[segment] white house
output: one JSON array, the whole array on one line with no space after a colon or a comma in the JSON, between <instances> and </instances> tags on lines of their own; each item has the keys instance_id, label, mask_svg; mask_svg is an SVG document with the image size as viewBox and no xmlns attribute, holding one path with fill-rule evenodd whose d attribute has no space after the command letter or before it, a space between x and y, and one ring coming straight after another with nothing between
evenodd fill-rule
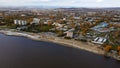
<instances>
[{"instance_id":1,"label":"white house","mask_svg":"<svg viewBox=\"0 0 120 68\"><path fill-rule=\"evenodd\" d=\"M73 32L69 31L67 31L67 33L66 37L68 37L72 38L73 36Z\"/></svg>"},{"instance_id":2,"label":"white house","mask_svg":"<svg viewBox=\"0 0 120 68\"><path fill-rule=\"evenodd\" d=\"M64 22L66 19L67 18L63 18Z\"/></svg>"},{"instance_id":3,"label":"white house","mask_svg":"<svg viewBox=\"0 0 120 68\"><path fill-rule=\"evenodd\" d=\"M47 20L43 23L45 24L49 24L50 21L51 23L51 20Z\"/></svg>"},{"instance_id":4,"label":"white house","mask_svg":"<svg viewBox=\"0 0 120 68\"><path fill-rule=\"evenodd\" d=\"M64 33L67 33L66 37L68 37L72 38L74 35L74 30L76 29L73 28L69 30Z\"/></svg>"},{"instance_id":5,"label":"white house","mask_svg":"<svg viewBox=\"0 0 120 68\"><path fill-rule=\"evenodd\" d=\"M62 24L54 22L55 23L51 24L61 28L62 27L66 24Z\"/></svg>"},{"instance_id":6,"label":"white house","mask_svg":"<svg viewBox=\"0 0 120 68\"><path fill-rule=\"evenodd\" d=\"M80 17L74 17L74 19L80 19Z\"/></svg>"},{"instance_id":7,"label":"white house","mask_svg":"<svg viewBox=\"0 0 120 68\"><path fill-rule=\"evenodd\" d=\"M35 17L31 23L32 24L39 24L40 23L40 19L36 18Z\"/></svg>"},{"instance_id":8,"label":"white house","mask_svg":"<svg viewBox=\"0 0 120 68\"><path fill-rule=\"evenodd\" d=\"M44 22L44 24L48 24L48 22Z\"/></svg>"}]
</instances>

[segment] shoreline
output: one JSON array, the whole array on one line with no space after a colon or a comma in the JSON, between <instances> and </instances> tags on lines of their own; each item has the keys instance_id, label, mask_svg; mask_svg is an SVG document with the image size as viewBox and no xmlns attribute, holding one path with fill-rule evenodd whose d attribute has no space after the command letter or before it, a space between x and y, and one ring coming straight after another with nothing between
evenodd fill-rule
<instances>
[{"instance_id":1,"label":"shoreline","mask_svg":"<svg viewBox=\"0 0 120 68\"><path fill-rule=\"evenodd\" d=\"M80 41L72 40L74 39L70 40L64 39L59 37L49 36L48 36L43 33L36 33L24 32L20 32L8 30L0 30L0 33L2 33L6 35L13 36L20 36L29 38L33 40L40 41L50 42L60 44L64 46L76 48L83 50L88 51L92 53L103 55L104 55L104 51L99 48L98 47L98 46L93 44L89 42L85 42L85 43Z\"/></svg>"}]
</instances>

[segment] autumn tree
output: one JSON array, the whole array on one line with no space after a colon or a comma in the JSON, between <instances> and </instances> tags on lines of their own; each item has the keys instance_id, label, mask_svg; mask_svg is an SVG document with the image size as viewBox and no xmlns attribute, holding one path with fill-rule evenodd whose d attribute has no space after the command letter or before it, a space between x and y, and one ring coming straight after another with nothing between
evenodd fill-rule
<instances>
[{"instance_id":1,"label":"autumn tree","mask_svg":"<svg viewBox=\"0 0 120 68\"><path fill-rule=\"evenodd\" d=\"M106 45L105 50L107 52L109 52L112 47L111 45Z\"/></svg>"}]
</instances>

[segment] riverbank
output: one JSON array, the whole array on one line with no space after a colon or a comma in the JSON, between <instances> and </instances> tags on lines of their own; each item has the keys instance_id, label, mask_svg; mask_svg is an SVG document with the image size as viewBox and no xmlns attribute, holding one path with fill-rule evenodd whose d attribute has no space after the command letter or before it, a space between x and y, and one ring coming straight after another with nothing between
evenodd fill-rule
<instances>
[{"instance_id":1,"label":"riverbank","mask_svg":"<svg viewBox=\"0 0 120 68\"><path fill-rule=\"evenodd\" d=\"M91 52L97 54L103 55L104 53L105 52L98 47L98 46L93 44L89 42L84 42L73 40L74 39L70 40L64 39L59 37L51 36L49 34L49 36L44 33L36 33L24 32L20 32L8 30L0 30L0 33L2 33L6 35L22 36L27 37L34 40L41 41L51 42L61 44L68 47L72 47L77 48Z\"/></svg>"}]
</instances>

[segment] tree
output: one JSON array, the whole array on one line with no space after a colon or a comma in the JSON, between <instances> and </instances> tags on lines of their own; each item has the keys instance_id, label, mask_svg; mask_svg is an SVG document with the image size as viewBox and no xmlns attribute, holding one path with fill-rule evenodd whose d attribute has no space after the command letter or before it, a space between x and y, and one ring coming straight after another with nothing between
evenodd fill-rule
<instances>
[{"instance_id":1,"label":"tree","mask_svg":"<svg viewBox=\"0 0 120 68\"><path fill-rule=\"evenodd\" d=\"M107 52L109 52L112 47L111 45L106 45L105 50Z\"/></svg>"},{"instance_id":2,"label":"tree","mask_svg":"<svg viewBox=\"0 0 120 68\"><path fill-rule=\"evenodd\" d=\"M119 45L117 49L118 51L118 55L120 55L120 47Z\"/></svg>"}]
</instances>

